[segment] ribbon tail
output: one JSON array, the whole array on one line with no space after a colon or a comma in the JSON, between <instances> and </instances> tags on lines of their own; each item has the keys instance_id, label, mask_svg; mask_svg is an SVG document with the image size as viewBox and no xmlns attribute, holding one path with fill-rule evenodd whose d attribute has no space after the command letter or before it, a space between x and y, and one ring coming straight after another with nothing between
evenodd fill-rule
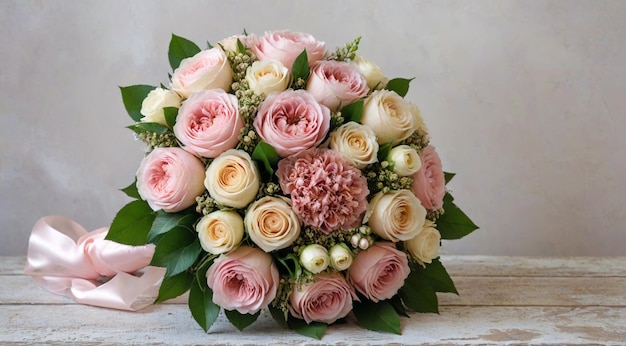
<instances>
[{"instance_id":1,"label":"ribbon tail","mask_svg":"<svg viewBox=\"0 0 626 346\"><path fill-rule=\"evenodd\" d=\"M98 285L92 280L78 279L73 279L71 282L70 294L73 300L81 304L131 311L136 311L153 304L158 295L159 289L166 270L165 268L148 266L143 271L142 276L137 276L130 274L121 272L116 275L110 280L102 284Z\"/></svg>"}]
</instances>

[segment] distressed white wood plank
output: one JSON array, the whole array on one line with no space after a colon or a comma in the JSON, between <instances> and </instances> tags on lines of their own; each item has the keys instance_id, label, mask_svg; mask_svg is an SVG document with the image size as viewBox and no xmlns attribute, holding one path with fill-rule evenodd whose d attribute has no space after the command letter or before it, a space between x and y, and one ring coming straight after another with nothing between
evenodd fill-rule
<instances>
[{"instance_id":1,"label":"distressed white wood plank","mask_svg":"<svg viewBox=\"0 0 626 346\"><path fill-rule=\"evenodd\" d=\"M415 314L410 318L402 318L402 336L368 331L356 326L351 319L347 324L330 326L321 342L282 329L265 313L242 334L229 324L222 313L207 335L198 327L185 307L180 305L162 305L153 307L142 313L124 312L76 305L54 306L9 306L0 306L0 320L5 321L0 327L0 343L5 344L10 342L60 344L72 342L83 344L206 344L242 345L259 344L342 344L349 345L372 344L437 344L460 345L521 343L526 344L617 344L626 340L626 308L591 307L581 308L551 307L443 307L441 315L429 314Z\"/></svg>"},{"instance_id":2,"label":"distressed white wood plank","mask_svg":"<svg viewBox=\"0 0 626 346\"><path fill-rule=\"evenodd\" d=\"M531 257L481 256L449 256L442 256L441 260L450 274L458 276L549 276L553 277L570 276L615 276L626 277L626 257ZM0 275L22 275L25 264L25 257L14 257L0 256Z\"/></svg>"},{"instance_id":3,"label":"distressed white wood plank","mask_svg":"<svg viewBox=\"0 0 626 346\"><path fill-rule=\"evenodd\" d=\"M460 296L452 294L439 294L440 305L500 306L619 306L626 307L626 278L618 277L593 278L577 277L474 277L453 277ZM62 296L52 294L44 290L31 277L17 276L4 276L0 282L0 304L72 304L71 300ZM186 303L186 297L182 297L166 303Z\"/></svg>"},{"instance_id":4,"label":"distressed white wood plank","mask_svg":"<svg viewBox=\"0 0 626 346\"><path fill-rule=\"evenodd\" d=\"M463 276L547 276L551 277L576 276L596 276L600 277L609 276L626 277L626 257L523 257L517 256L513 257L499 256L442 256L441 260L450 275Z\"/></svg>"}]
</instances>

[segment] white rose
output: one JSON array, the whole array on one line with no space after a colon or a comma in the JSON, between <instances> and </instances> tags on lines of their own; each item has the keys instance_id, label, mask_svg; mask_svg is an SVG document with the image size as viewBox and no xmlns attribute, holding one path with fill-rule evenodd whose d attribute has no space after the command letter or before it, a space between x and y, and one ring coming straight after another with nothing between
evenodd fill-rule
<instances>
[{"instance_id":1,"label":"white rose","mask_svg":"<svg viewBox=\"0 0 626 346\"><path fill-rule=\"evenodd\" d=\"M249 154L242 150L228 149L212 161L206 171L206 176L204 184L211 197L219 204L236 208L243 208L253 201L256 196L260 186L259 173Z\"/></svg>"},{"instance_id":2,"label":"white rose","mask_svg":"<svg viewBox=\"0 0 626 346\"><path fill-rule=\"evenodd\" d=\"M360 123L369 126L373 130L377 137L378 143L383 144L389 143L396 144L410 136L414 131L414 117L412 113L408 102L406 101L395 92L387 90L376 90L365 101L363 115Z\"/></svg>"},{"instance_id":3,"label":"white rose","mask_svg":"<svg viewBox=\"0 0 626 346\"><path fill-rule=\"evenodd\" d=\"M348 269L352 263L353 259L352 253L349 249L345 243L339 243L332 246L329 252L330 262L330 266L338 271L342 271Z\"/></svg>"},{"instance_id":4,"label":"white rose","mask_svg":"<svg viewBox=\"0 0 626 346\"><path fill-rule=\"evenodd\" d=\"M328 252L326 248L318 244L312 244L305 247L302 251L299 258L301 265L306 269L312 273L315 274L319 273L326 269L330 263L330 258Z\"/></svg>"},{"instance_id":5,"label":"white rose","mask_svg":"<svg viewBox=\"0 0 626 346\"><path fill-rule=\"evenodd\" d=\"M163 125L167 125L164 114L163 108L170 107L180 108L181 104L181 98L176 92L158 87L149 92L145 99L142 102L142 106L140 112L144 117L140 120L143 122L155 122Z\"/></svg>"},{"instance_id":6,"label":"white rose","mask_svg":"<svg viewBox=\"0 0 626 346\"><path fill-rule=\"evenodd\" d=\"M381 68L373 62L364 58L360 56L356 56L356 58L352 61L362 75L363 75L367 82L368 86L371 90L382 89L386 86L388 82L388 78L384 74Z\"/></svg>"},{"instance_id":7,"label":"white rose","mask_svg":"<svg viewBox=\"0 0 626 346\"><path fill-rule=\"evenodd\" d=\"M173 73L171 79L171 88L186 99L191 93L212 89L221 89L225 91L229 91L233 80L233 73L225 53L220 47L215 47L211 49L201 51L194 56L182 60L179 66Z\"/></svg>"},{"instance_id":8,"label":"white rose","mask_svg":"<svg viewBox=\"0 0 626 346\"><path fill-rule=\"evenodd\" d=\"M277 92L284 91L287 87L289 83L289 69L276 60L264 60L262 61L256 61L246 70L246 79L251 90L260 95L262 94L266 96L273 92Z\"/></svg>"},{"instance_id":9,"label":"white rose","mask_svg":"<svg viewBox=\"0 0 626 346\"><path fill-rule=\"evenodd\" d=\"M414 127L414 131L416 131L422 135L426 135L428 134L428 130L426 126L418 106L412 103L409 103L409 105L411 112L413 116Z\"/></svg>"},{"instance_id":10,"label":"white rose","mask_svg":"<svg viewBox=\"0 0 626 346\"><path fill-rule=\"evenodd\" d=\"M422 230L417 236L405 242L405 246L414 259L422 265L425 263L431 263L433 259L437 258L439 255L441 236L439 231L435 228L435 224L427 219Z\"/></svg>"},{"instance_id":11,"label":"white rose","mask_svg":"<svg viewBox=\"0 0 626 346\"><path fill-rule=\"evenodd\" d=\"M421 160L416 150L411 147L407 145L400 145L391 149L387 158L388 162L393 163L393 172L401 176L410 176L417 172L421 167Z\"/></svg>"},{"instance_id":12,"label":"white rose","mask_svg":"<svg viewBox=\"0 0 626 346\"><path fill-rule=\"evenodd\" d=\"M218 42L218 45L222 47L225 51L229 51L236 52L237 48L237 40L239 40L245 47L249 47L255 44L258 40L256 36L252 35L234 35L227 38L223 39Z\"/></svg>"},{"instance_id":13,"label":"white rose","mask_svg":"<svg viewBox=\"0 0 626 346\"><path fill-rule=\"evenodd\" d=\"M401 190L393 190L386 193L380 192L375 195L370 202L369 208L365 215L364 222L367 222L373 232L382 238L394 242L408 240L415 237L422 230L427 212L417 197L409 190L403 189Z\"/></svg>"},{"instance_id":14,"label":"white rose","mask_svg":"<svg viewBox=\"0 0 626 346\"><path fill-rule=\"evenodd\" d=\"M228 252L234 249L240 243L243 238L244 232L244 226L242 217L236 212L232 210L217 210L201 218L195 228L198 233L198 237L201 245L204 250L211 254L220 254Z\"/></svg>"},{"instance_id":15,"label":"white rose","mask_svg":"<svg viewBox=\"0 0 626 346\"><path fill-rule=\"evenodd\" d=\"M357 168L362 169L367 165L378 161L377 156L379 146L375 134L370 127L353 122L349 122L342 125L330 134L329 141L329 145L330 149L341 154Z\"/></svg>"},{"instance_id":16,"label":"white rose","mask_svg":"<svg viewBox=\"0 0 626 346\"><path fill-rule=\"evenodd\" d=\"M250 237L253 242L263 250L267 252L288 247L297 239L300 234L300 221L292 208L289 200L285 198L266 196L252 203L246 212L244 223Z\"/></svg>"}]
</instances>

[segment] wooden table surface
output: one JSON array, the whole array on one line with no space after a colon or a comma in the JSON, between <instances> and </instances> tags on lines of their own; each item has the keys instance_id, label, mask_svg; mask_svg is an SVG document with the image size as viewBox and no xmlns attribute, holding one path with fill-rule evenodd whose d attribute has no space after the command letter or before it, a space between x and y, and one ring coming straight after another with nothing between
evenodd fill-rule
<instances>
[{"instance_id":1,"label":"wooden table surface","mask_svg":"<svg viewBox=\"0 0 626 346\"><path fill-rule=\"evenodd\" d=\"M140 312L126 312L79 305L66 298L48 293L29 277L22 274L24 257L0 257L0 344L181 344L225 344L229 345L278 344L340 344L344 345L377 344L434 344L457 345L493 344L499 345L524 344L585 344L626 344L626 257L581 257L557 258L463 256L448 256L441 259L455 281L460 295L440 294L440 314L412 314L410 318L402 318L402 335L386 334L367 331L355 325L353 321L342 325L331 326L321 341L301 336L294 332L282 329L266 314L243 332L238 331L228 323L222 313L208 335L192 319L183 298L145 309Z\"/></svg>"}]
</instances>

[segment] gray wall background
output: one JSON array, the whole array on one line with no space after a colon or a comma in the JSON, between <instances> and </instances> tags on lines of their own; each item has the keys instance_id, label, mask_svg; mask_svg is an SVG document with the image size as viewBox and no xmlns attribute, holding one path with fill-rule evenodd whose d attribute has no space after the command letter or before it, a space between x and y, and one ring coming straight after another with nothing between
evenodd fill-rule
<instances>
[{"instance_id":1,"label":"gray wall background","mask_svg":"<svg viewBox=\"0 0 626 346\"><path fill-rule=\"evenodd\" d=\"M446 170L459 173L450 186L459 204L482 228L463 240L444 243L443 253L501 255L626 255L626 220L624 197L626 190L626 90L626 1L376 1L318 1L63 1L1 0L0 5L0 224L1 228L0 255L24 255L30 230L37 219L48 214L67 215L90 229L108 225L118 209L128 201L118 189L130 183L143 154L140 144L134 141L117 86L166 83L168 71L167 46L172 32L203 45L243 31L261 34L266 30L281 29L309 32L333 48L362 35L361 54L379 64L390 77L415 77L408 98L420 105Z\"/></svg>"}]
</instances>

